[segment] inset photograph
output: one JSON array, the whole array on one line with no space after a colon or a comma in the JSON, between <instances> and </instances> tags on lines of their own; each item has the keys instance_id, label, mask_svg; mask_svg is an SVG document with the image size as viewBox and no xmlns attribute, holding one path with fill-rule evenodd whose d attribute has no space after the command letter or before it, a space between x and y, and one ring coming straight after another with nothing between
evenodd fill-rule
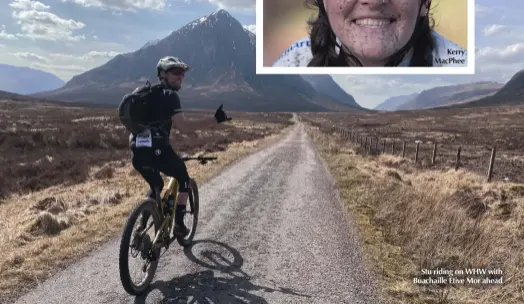
<instances>
[{"instance_id":1,"label":"inset photograph","mask_svg":"<svg viewBox=\"0 0 524 304\"><path fill-rule=\"evenodd\" d=\"M280 0L257 0L257 36L263 39L257 40L257 74L474 74L474 53L467 50L474 50L474 0Z\"/></svg>"}]
</instances>

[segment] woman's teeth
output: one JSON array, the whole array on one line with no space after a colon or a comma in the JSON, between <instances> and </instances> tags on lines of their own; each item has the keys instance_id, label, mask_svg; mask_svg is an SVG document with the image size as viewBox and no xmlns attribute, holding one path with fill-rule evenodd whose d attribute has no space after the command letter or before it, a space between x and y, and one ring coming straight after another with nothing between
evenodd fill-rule
<instances>
[{"instance_id":1,"label":"woman's teeth","mask_svg":"<svg viewBox=\"0 0 524 304\"><path fill-rule=\"evenodd\" d=\"M390 19L358 19L354 22L358 25L368 27L383 27L388 25L392 22L391 21Z\"/></svg>"}]
</instances>

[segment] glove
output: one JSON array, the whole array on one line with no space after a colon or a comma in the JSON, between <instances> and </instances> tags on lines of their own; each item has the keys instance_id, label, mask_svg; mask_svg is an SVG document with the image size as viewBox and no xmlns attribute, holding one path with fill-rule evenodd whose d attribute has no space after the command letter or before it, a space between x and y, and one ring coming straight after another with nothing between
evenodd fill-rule
<instances>
[{"instance_id":1,"label":"glove","mask_svg":"<svg viewBox=\"0 0 524 304\"><path fill-rule=\"evenodd\" d=\"M223 106L223 104L221 104L219 108L216 111L214 116L217 121L217 123L221 123L225 121L229 121L233 119L232 118L227 116L225 112L222 110Z\"/></svg>"}]
</instances>

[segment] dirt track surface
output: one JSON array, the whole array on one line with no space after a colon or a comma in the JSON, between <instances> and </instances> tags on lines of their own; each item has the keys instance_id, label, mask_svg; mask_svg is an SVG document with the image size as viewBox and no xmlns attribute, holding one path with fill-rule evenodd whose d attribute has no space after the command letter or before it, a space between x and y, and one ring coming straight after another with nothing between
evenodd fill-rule
<instances>
[{"instance_id":1,"label":"dirt track surface","mask_svg":"<svg viewBox=\"0 0 524 304\"><path fill-rule=\"evenodd\" d=\"M118 270L118 258L119 236L98 250L40 285L35 290L19 299L16 304L29 303L260 303L380 303L375 297L376 287L363 261L353 225L346 219L332 180L310 142L302 125L298 125L282 141L244 159L204 185L200 185L200 217L194 245L183 250L175 241L161 259L149 293L141 297L129 296L121 287Z\"/></svg>"}]
</instances>

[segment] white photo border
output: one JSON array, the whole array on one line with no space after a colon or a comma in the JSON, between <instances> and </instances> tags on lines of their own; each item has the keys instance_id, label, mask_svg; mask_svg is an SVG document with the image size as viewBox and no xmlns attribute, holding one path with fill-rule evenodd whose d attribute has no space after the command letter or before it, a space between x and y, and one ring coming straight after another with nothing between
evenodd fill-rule
<instances>
[{"instance_id":1,"label":"white photo border","mask_svg":"<svg viewBox=\"0 0 524 304\"><path fill-rule=\"evenodd\" d=\"M475 0L468 0L467 16L468 20L468 45L467 49L468 53L468 62L467 67L263 67L263 10L263 0L256 0L256 74L318 74L341 75L359 74L388 75L402 74L406 75L410 74L467 75L475 74Z\"/></svg>"}]
</instances>

